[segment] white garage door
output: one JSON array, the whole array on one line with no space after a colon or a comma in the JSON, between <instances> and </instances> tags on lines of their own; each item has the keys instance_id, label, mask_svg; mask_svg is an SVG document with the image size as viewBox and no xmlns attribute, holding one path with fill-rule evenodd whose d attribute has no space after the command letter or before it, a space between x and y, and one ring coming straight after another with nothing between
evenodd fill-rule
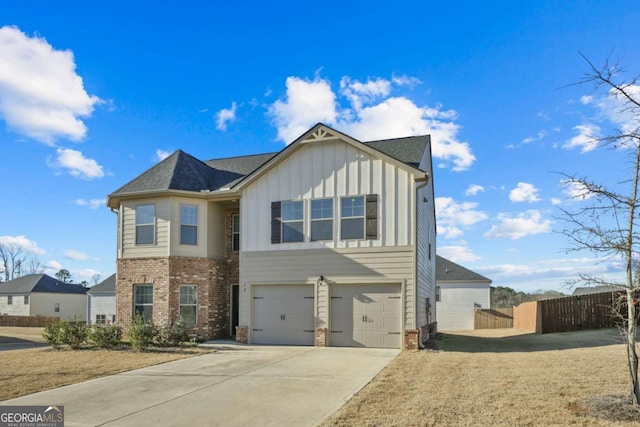
<instances>
[{"instance_id":1,"label":"white garage door","mask_svg":"<svg viewBox=\"0 0 640 427\"><path fill-rule=\"evenodd\" d=\"M330 340L331 346L401 348L402 335L401 330L401 298L399 285L336 285L331 288Z\"/></svg>"},{"instance_id":2,"label":"white garage door","mask_svg":"<svg viewBox=\"0 0 640 427\"><path fill-rule=\"evenodd\" d=\"M314 289L312 285L288 285L268 286L253 286L253 315L252 342L260 344L301 345L314 345Z\"/></svg>"}]
</instances>

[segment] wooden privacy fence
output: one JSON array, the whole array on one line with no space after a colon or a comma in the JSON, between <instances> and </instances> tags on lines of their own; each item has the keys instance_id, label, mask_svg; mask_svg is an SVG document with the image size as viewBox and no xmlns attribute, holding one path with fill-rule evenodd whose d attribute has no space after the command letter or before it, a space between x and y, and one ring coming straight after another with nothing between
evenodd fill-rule
<instances>
[{"instance_id":1,"label":"wooden privacy fence","mask_svg":"<svg viewBox=\"0 0 640 427\"><path fill-rule=\"evenodd\" d=\"M616 318L612 317L610 308L617 294L610 292L596 294L582 295L546 300L527 302L514 307L514 328L537 333L548 333L612 327L616 325Z\"/></svg>"},{"instance_id":2,"label":"wooden privacy fence","mask_svg":"<svg viewBox=\"0 0 640 427\"><path fill-rule=\"evenodd\" d=\"M488 329L509 328L513 328L513 307L509 308L489 309L480 309L475 311L474 322L474 329Z\"/></svg>"},{"instance_id":3,"label":"wooden privacy fence","mask_svg":"<svg viewBox=\"0 0 640 427\"><path fill-rule=\"evenodd\" d=\"M31 316L22 316L0 315L0 326L23 327L44 327L59 320L59 317Z\"/></svg>"}]
</instances>

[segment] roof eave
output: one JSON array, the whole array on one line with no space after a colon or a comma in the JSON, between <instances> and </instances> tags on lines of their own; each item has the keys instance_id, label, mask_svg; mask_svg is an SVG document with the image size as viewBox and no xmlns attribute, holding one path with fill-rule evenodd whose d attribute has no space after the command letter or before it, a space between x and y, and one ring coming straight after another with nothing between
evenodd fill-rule
<instances>
[{"instance_id":1,"label":"roof eave","mask_svg":"<svg viewBox=\"0 0 640 427\"><path fill-rule=\"evenodd\" d=\"M112 194L107 197L106 206L114 209L118 209L121 201L142 198L146 198L160 196L183 196L193 198L200 198L210 200L225 200L236 199L241 196L238 190L231 188L223 188L223 189L211 191L209 190L202 190L199 192L183 190L164 189L145 191L122 193L116 195Z\"/></svg>"}]
</instances>

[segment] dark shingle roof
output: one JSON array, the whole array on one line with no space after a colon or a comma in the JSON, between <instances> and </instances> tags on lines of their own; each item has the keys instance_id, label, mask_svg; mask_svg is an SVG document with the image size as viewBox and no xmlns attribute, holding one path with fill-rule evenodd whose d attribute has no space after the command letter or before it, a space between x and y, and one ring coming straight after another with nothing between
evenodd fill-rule
<instances>
[{"instance_id":1,"label":"dark shingle roof","mask_svg":"<svg viewBox=\"0 0 640 427\"><path fill-rule=\"evenodd\" d=\"M612 286L602 285L603 286L578 287L574 290L572 295L576 296L579 295L588 295L592 294L605 293L616 292L624 290L624 287L620 286L610 285Z\"/></svg>"},{"instance_id":2,"label":"dark shingle roof","mask_svg":"<svg viewBox=\"0 0 640 427\"><path fill-rule=\"evenodd\" d=\"M419 136L391 139L365 142L365 144L409 165L417 168L419 165L425 150L430 142L430 137L426 135L424 136Z\"/></svg>"},{"instance_id":3,"label":"dark shingle roof","mask_svg":"<svg viewBox=\"0 0 640 427\"><path fill-rule=\"evenodd\" d=\"M119 196L131 193L140 193L152 191L171 190L181 190L199 192L203 190L213 191L232 186L257 169L279 153L269 153L209 160L204 162L182 151L178 150L166 158L114 192L110 196ZM430 136L410 137L372 141L363 143L370 147L409 165L417 168L430 141Z\"/></svg>"},{"instance_id":4,"label":"dark shingle roof","mask_svg":"<svg viewBox=\"0 0 640 427\"><path fill-rule=\"evenodd\" d=\"M441 281L466 281L491 282L491 280L483 276L457 264L447 259L437 255L436 258L436 282Z\"/></svg>"},{"instance_id":5,"label":"dark shingle roof","mask_svg":"<svg viewBox=\"0 0 640 427\"><path fill-rule=\"evenodd\" d=\"M52 293L60 293L85 294L88 289L78 284L68 284L55 279L45 274L31 274L0 284L0 294L24 294L33 292Z\"/></svg>"},{"instance_id":6,"label":"dark shingle roof","mask_svg":"<svg viewBox=\"0 0 640 427\"><path fill-rule=\"evenodd\" d=\"M115 294L116 273L114 273L103 281L96 285L91 287L87 293L94 294Z\"/></svg>"}]
</instances>

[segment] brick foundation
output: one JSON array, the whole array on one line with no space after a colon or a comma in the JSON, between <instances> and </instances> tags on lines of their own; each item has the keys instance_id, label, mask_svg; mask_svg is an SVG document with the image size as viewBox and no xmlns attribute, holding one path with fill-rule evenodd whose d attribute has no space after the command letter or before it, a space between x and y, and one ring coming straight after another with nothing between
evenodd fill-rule
<instances>
[{"instance_id":1,"label":"brick foundation","mask_svg":"<svg viewBox=\"0 0 640 427\"><path fill-rule=\"evenodd\" d=\"M246 344L248 343L248 327L246 326L237 326L236 329L236 342Z\"/></svg>"},{"instance_id":2,"label":"brick foundation","mask_svg":"<svg viewBox=\"0 0 640 427\"><path fill-rule=\"evenodd\" d=\"M404 350L415 350L419 348L419 333L418 329L406 329L404 333L404 341L403 346Z\"/></svg>"},{"instance_id":3,"label":"brick foundation","mask_svg":"<svg viewBox=\"0 0 640 427\"><path fill-rule=\"evenodd\" d=\"M320 347L326 347L327 345L327 328L316 328L315 331L315 338L314 345Z\"/></svg>"}]
</instances>

